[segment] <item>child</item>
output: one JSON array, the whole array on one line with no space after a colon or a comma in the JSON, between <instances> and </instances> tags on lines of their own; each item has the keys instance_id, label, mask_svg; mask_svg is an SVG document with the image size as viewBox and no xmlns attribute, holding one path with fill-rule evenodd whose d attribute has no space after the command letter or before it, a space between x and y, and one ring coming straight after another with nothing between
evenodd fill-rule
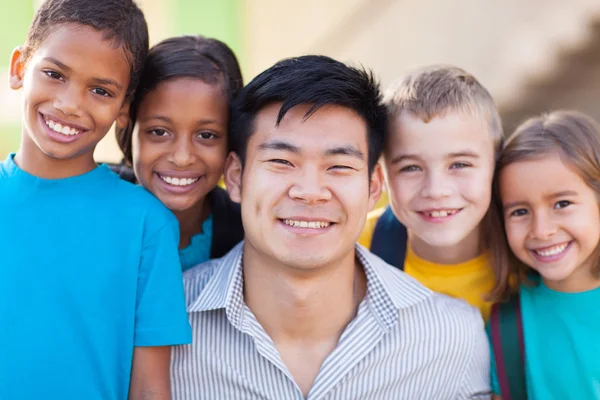
<instances>
[{"instance_id":1,"label":"child","mask_svg":"<svg viewBox=\"0 0 600 400\"><path fill-rule=\"evenodd\" d=\"M117 137L127 164L133 166L138 181L175 213L180 225L179 251L183 271L210 259L221 257L244 238L239 205L231 201L225 190L217 186L223 172L228 145L229 104L242 86L242 78L239 65L233 52L222 42L200 36L184 36L165 40L151 49L130 111L131 123L126 128L118 130ZM128 169L122 166L122 172Z\"/></svg>"},{"instance_id":2,"label":"child","mask_svg":"<svg viewBox=\"0 0 600 400\"><path fill-rule=\"evenodd\" d=\"M4 344L0 355L0 399L112 399L169 398L169 345L190 343L191 335L184 304L182 279L177 252L178 228L176 218L149 193L120 179L104 165L96 166L92 152L123 110L136 85L148 48L147 26L143 14L132 0L48 0L40 6L30 27L25 45L13 52L10 67L10 87L22 90L22 138L20 148L0 164L0 218L4 228L0 233L0 338Z\"/></svg>"},{"instance_id":3,"label":"child","mask_svg":"<svg viewBox=\"0 0 600 400\"><path fill-rule=\"evenodd\" d=\"M459 68L448 66L430 66L410 74L393 87L386 96L390 126L384 150L384 172L389 193L391 208L379 218L372 243L372 251L397 267L402 268L430 289L464 299L481 310L483 317L487 319L491 304L483 299L494 284L494 275L487 258L486 215L490 204L495 154L501 143L502 131L500 119L492 98L484 87L471 75Z\"/></svg>"},{"instance_id":4,"label":"child","mask_svg":"<svg viewBox=\"0 0 600 400\"><path fill-rule=\"evenodd\" d=\"M540 399L585 399L600 398L600 348L596 342L600 329L600 264L599 260L600 226L600 129L594 121L581 113L561 111L531 119L520 126L506 142L497 166L498 210L503 217L506 235L497 235L498 246L493 247L498 279L493 292L497 300L505 299L514 292L518 292L518 300L493 307L491 323L491 337L498 366L492 359L492 387L495 394L502 394L504 400L521 398ZM498 321L513 321L514 335L499 337ZM520 311L521 334L518 338L518 318L509 320L510 306ZM523 348L508 345L522 342ZM513 381L509 383L506 366ZM498 349L499 339L505 348ZM520 368L520 380L515 378Z\"/></svg>"}]
</instances>

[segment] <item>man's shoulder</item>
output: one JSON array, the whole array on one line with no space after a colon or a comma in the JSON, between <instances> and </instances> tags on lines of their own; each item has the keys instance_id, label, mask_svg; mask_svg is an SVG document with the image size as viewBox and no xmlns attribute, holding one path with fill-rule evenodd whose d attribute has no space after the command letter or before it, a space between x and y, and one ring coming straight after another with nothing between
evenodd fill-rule
<instances>
[{"instance_id":1,"label":"man's shoulder","mask_svg":"<svg viewBox=\"0 0 600 400\"><path fill-rule=\"evenodd\" d=\"M221 266L224 260L225 257L213 259L200 264L184 272L183 275L186 303L186 308L190 306L195 301L205 288Z\"/></svg>"},{"instance_id":2,"label":"man's shoulder","mask_svg":"<svg viewBox=\"0 0 600 400\"><path fill-rule=\"evenodd\" d=\"M458 329L464 328L471 329L474 325L482 328L483 322L479 310L465 301L430 290L413 277L386 262L366 249L360 247L359 252L370 264L380 277L381 281L386 287L398 308L416 316L423 321L428 320L433 325L454 325ZM402 318L404 312L400 311L398 318Z\"/></svg>"}]
</instances>

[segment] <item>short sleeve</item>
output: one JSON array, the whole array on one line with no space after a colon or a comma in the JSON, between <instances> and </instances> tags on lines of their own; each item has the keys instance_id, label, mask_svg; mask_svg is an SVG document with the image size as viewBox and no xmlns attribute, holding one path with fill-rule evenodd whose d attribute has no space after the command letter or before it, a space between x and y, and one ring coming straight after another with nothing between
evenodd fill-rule
<instances>
[{"instance_id":1,"label":"short sleeve","mask_svg":"<svg viewBox=\"0 0 600 400\"><path fill-rule=\"evenodd\" d=\"M191 330L186 311L181 268L178 252L179 230L177 220L173 217L153 233L144 238L143 250L139 268L136 307L135 337L134 346L161 346L185 344L191 343Z\"/></svg>"}]
</instances>

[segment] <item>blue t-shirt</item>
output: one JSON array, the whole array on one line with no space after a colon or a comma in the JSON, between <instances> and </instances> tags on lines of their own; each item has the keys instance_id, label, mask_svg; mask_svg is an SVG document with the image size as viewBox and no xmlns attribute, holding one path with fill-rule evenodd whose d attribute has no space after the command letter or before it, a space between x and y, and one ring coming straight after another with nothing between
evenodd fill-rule
<instances>
[{"instance_id":1,"label":"blue t-shirt","mask_svg":"<svg viewBox=\"0 0 600 400\"><path fill-rule=\"evenodd\" d=\"M193 267L209 260L211 251L213 226L213 219L211 213L208 218L202 223L202 233L197 234L192 236L189 245L183 249L179 250L179 254L181 263L182 271L185 271Z\"/></svg>"},{"instance_id":2,"label":"blue t-shirt","mask_svg":"<svg viewBox=\"0 0 600 400\"><path fill-rule=\"evenodd\" d=\"M600 288L580 293L564 293L555 291L541 283L535 287L523 286L520 291L524 333L526 382L529 400L600 399ZM492 389L495 393L500 394L494 358L492 353Z\"/></svg>"},{"instance_id":3,"label":"blue t-shirt","mask_svg":"<svg viewBox=\"0 0 600 400\"><path fill-rule=\"evenodd\" d=\"M0 166L0 327L0 399L64 400L127 399L134 346L157 346L190 343L191 333L184 302L182 277L178 254L178 224L173 214L144 189L125 182L103 165L83 175L57 180L40 179L25 172L16 165L11 154Z\"/></svg>"}]
</instances>

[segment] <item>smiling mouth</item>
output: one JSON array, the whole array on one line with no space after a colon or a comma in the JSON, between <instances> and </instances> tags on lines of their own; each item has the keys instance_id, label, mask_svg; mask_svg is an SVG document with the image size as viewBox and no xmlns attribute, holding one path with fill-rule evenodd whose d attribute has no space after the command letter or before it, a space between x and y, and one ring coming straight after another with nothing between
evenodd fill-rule
<instances>
[{"instance_id":1,"label":"smiling mouth","mask_svg":"<svg viewBox=\"0 0 600 400\"><path fill-rule=\"evenodd\" d=\"M300 228L317 229L321 229L329 227L333 223L326 221L302 221L286 219L283 219L282 222L287 225L293 227Z\"/></svg>"},{"instance_id":2,"label":"smiling mouth","mask_svg":"<svg viewBox=\"0 0 600 400\"><path fill-rule=\"evenodd\" d=\"M174 186L183 187L191 185L198 181L201 177L191 178L181 178L175 177L165 176L158 174L157 174L161 180L170 185Z\"/></svg>"},{"instance_id":3,"label":"smiling mouth","mask_svg":"<svg viewBox=\"0 0 600 400\"><path fill-rule=\"evenodd\" d=\"M420 212L424 215L428 217L435 218L442 218L454 215L460 211L462 209L446 209L444 210L438 210L426 211Z\"/></svg>"},{"instance_id":4,"label":"smiling mouth","mask_svg":"<svg viewBox=\"0 0 600 400\"><path fill-rule=\"evenodd\" d=\"M65 124L62 124L58 122L53 120L49 117L43 115L44 120L47 126L53 131L66 136L75 136L83 132L81 130Z\"/></svg>"},{"instance_id":5,"label":"smiling mouth","mask_svg":"<svg viewBox=\"0 0 600 400\"><path fill-rule=\"evenodd\" d=\"M558 255L564 252L570 244L572 242L566 242L561 244L560 244L535 250L530 250L541 257L549 257Z\"/></svg>"}]
</instances>

